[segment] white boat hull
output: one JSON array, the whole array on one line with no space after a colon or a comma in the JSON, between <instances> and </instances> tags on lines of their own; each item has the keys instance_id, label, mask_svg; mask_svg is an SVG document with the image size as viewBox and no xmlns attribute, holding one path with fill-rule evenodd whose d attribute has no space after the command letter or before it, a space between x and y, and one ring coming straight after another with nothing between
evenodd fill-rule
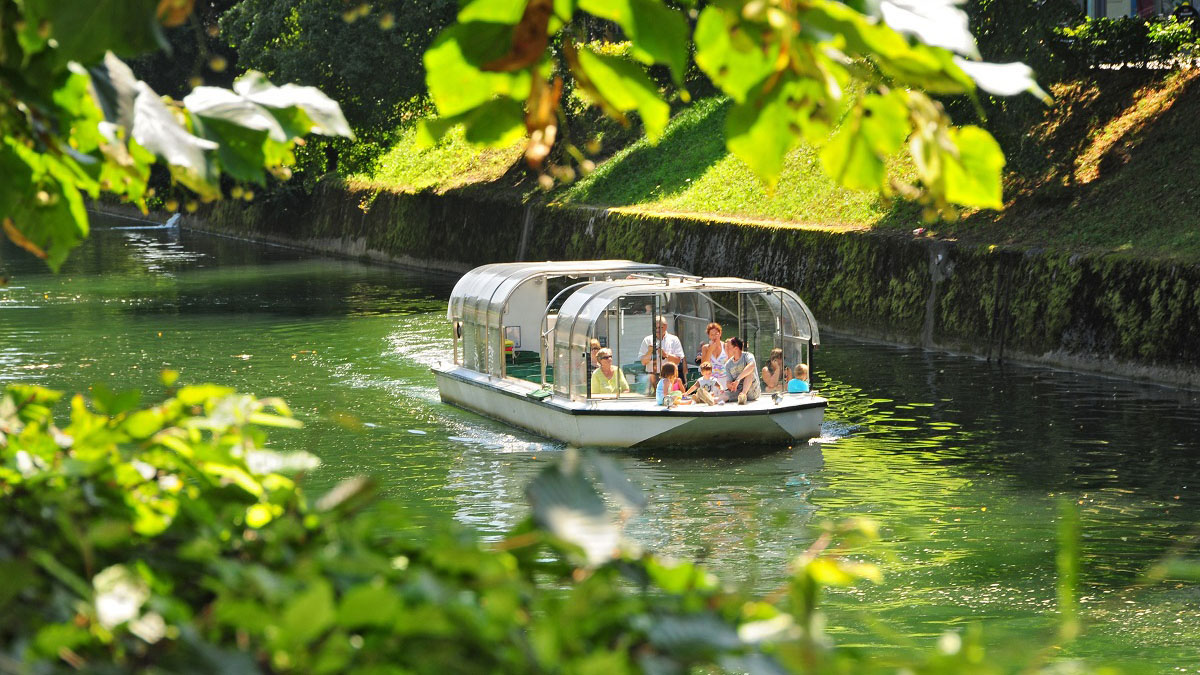
<instances>
[{"instance_id":1,"label":"white boat hull","mask_svg":"<svg viewBox=\"0 0 1200 675\"><path fill-rule=\"evenodd\" d=\"M787 445L819 436L827 400L813 394L785 394L776 403L769 395L745 405L728 404L717 406L695 405L666 408L655 405L653 400L633 397L614 400L571 401L556 395L540 401L526 396L537 389L536 385L522 380L495 378L458 366L432 368L443 401L544 436L582 447L638 448L685 447L703 448L734 445Z\"/></svg>"}]
</instances>

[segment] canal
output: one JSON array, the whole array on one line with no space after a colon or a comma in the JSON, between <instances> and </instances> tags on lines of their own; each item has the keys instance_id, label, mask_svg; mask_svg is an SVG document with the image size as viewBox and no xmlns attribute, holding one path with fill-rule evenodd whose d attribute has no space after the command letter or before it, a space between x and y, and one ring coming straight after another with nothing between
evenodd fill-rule
<instances>
[{"instance_id":1,"label":"canal","mask_svg":"<svg viewBox=\"0 0 1200 675\"><path fill-rule=\"evenodd\" d=\"M729 582L768 593L780 583L788 560L812 542L811 524L862 516L878 522L882 539L862 554L884 567L884 582L829 592L825 599L834 640L873 649L906 641L929 646L944 632L982 623L987 644L1026 653L1049 640L1055 628L1055 544L1060 501L1074 502L1081 518L1083 635L1065 654L1119 665L1128 672L1200 672L1200 585L1182 580L1150 581L1144 573L1167 555L1200 556L1191 546L1200 532L1200 398L1196 393L1048 369L1022 367L827 336L817 356L817 385L831 399L822 438L802 446L726 453L704 447L685 454L611 454L650 496L650 506L628 524L628 536L648 549L707 564ZM307 425L302 431L274 433L276 446L316 453L324 465L304 478L306 491L318 494L345 477L368 473L380 479L387 496L408 503L423 523L449 516L493 540L524 516L523 486L564 447L440 403L428 367L451 353L444 306L454 279L324 258L185 231L143 228L135 221L96 218L92 238L55 275L7 242L0 251L7 286L0 288L0 382L36 383L74 392L101 381L116 389L141 388L149 401L162 394L157 375L165 368L180 370L182 383L219 382L262 396L283 396Z\"/></svg>"}]
</instances>

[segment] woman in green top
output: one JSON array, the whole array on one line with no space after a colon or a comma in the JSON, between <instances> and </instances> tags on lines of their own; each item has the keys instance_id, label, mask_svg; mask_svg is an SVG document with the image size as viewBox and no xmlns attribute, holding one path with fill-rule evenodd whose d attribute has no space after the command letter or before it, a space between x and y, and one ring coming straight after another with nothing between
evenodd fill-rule
<instances>
[{"instance_id":1,"label":"woman in green top","mask_svg":"<svg viewBox=\"0 0 1200 675\"><path fill-rule=\"evenodd\" d=\"M591 382L591 393L593 397L600 395L616 395L618 391L622 393L629 392L630 388L621 369L614 366L612 351L608 348L602 348L597 352L596 357L599 367L592 373Z\"/></svg>"}]
</instances>

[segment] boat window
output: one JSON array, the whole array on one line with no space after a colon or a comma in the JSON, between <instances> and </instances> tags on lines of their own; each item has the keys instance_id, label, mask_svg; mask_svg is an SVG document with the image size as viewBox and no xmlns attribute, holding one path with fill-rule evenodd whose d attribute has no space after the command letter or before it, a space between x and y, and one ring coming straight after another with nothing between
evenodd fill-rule
<instances>
[{"instance_id":1,"label":"boat window","mask_svg":"<svg viewBox=\"0 0 1200 675\"><path fill-rule=\"evenodd\" d=\"M590 340L590 327L586 321L579 320L578 316L573 313L567 315L564 320L557 321L553 334L554 342L553 366L555 391L574 400L581 400L587 397L590 384L589 379L591 373L589 344Z\"/></svg>"},{"instance_id":2,"label":"boat window","mask_svg":"<svg viewBox=\"0 0 1200 675\"><path fill-rule=\"evenodd\" d=\"M779 330L779 321L776 311L771 302L771 294L754 292L752 293L742 293L741 308L743 337L746 341L747 347L754 355L760 366L765 364L772 350L780 345L782 337Z\"/></svg>"},{"instance_id":3,"label":"boat window","mask_svg":"<svg viewBox=\"0 0 1200 675\"><path fill-rule=\"evenodd\" d=\"M643 396L653 394L648 391L649 379L646 368L641 362L641 345L645 337L651 334L653 315L656 299L652 296L629 296L618 299L604 315L605 319L596 327L599 331L602 324L606 335L615 338L615 344L610 347L614 352L614 364L620 366L631 389L631 394Z\"/></svg>"},{"instance_id":4,"label":"boat window","mask_svg":"<svg viewBox=\"0 0 1200 675\"><path fill-rule=\"evenodd\" d=\"M481 372L487 372L486 364L487 360L486 331L483 326L475 323L463 322L463 363L464 367Z\"/></svg>"},{"instance_id":5,"label":"boat window","mask_svg":"<svg viewBox=\"0 0 1200 675\"><path fill-rule=\"evenodd\" d=\"M704 293L704 298L708 305L707 311L710 322L715 322L721 325L723 339L727 340L740 334L739 322L737 317L738 297L737 292L720 292Z\"/></svg>"}]
</instances>

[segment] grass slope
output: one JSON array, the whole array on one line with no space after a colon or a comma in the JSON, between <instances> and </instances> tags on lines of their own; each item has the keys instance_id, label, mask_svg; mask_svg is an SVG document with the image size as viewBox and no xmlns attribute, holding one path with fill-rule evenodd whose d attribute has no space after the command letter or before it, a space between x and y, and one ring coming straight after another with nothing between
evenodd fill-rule
<instances>
[{"instance_id":1,"label":"grass slope","mask_svg":"<svg viewBox=\"0 0 1200 675\"><path fill-rule=\"evenodd\" d=\"M523 142L501 149L479 148L466 142L461 128L454 129L438 144L431 148L418 147L416 125L410 124L397 130L395 143L376 160L370 170L343 176L348 182L371 185L409 192L431 189L441 192L468 185L490 182L504 175L523 154Z\"/></svg>"},{"instance_id":2,"label":"grass slope","mask_svg":"<svg viewBox=\"0 0 1200 675\"><path fill-rule=\"evenodd\" d=\"M1054 87L1058 103L1030 133L1031 142L1047 156L1040 170L1012 176L1008 203L1003 213L980 213L952 226L941 225L938 232L972 241L1138 252L1143 255L1186 260L1200 260L1200 136L1195 125L1200 106L1200 70L1192 69L1171 72L1119 71L1096 74L1095 80Z\"/></svg>"},{"instance_id":3,"label":"grass slope","mask_svg":"<svg viewBox=\"0 0 1200 675\"><path fill-rule=\"evenodd\" d=\"M800 148L789 155L777 189L770 195L750 169L725 149L723 131L728 102L717 99L702 100L674 117L656 146L642 138L611 156L592 173L556 196L563 203L630 207L645 211L690 213L759 220L768 220L844 228L867 228L887 213L877 196L843 189L822 173L816 153L810 148Z\"/></svg>"}]
</instances>

